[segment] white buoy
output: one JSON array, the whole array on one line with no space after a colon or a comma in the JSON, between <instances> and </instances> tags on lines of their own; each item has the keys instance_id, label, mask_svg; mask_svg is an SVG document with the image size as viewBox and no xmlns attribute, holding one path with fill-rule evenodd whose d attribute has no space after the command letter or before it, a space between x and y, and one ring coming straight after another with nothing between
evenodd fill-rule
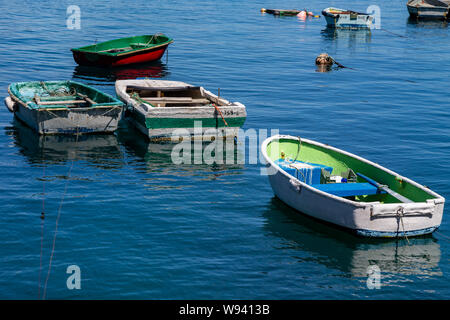
<instances>
[{"instance_id":1,"label":"white buoy","mask_svg":"<svg viewBox=\"0 0 450 320\"><path fill-rule=\"evenodd\" d=\"M17 102L15 102L10 98L12 97L6 97L5 100L5 104L8 110L13 113L15 112L17 108L16 103Z\"/></svg>"}]
</instances>

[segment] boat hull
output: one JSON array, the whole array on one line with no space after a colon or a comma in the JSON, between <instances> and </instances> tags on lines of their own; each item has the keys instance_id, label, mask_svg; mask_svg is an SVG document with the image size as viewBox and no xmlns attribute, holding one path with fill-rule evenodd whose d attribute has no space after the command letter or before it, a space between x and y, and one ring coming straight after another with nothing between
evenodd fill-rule
<instances>
[{"instance_id":1,"label":"boat hull","mask_svg":"<svg viewBox=\"0 0 450 320\"><path fill-rule=\"evenodd\" d=\"M76 82L70 81L50 81L48 82L33 82L13 83L8 88L8 92L10 96L5 99L5 103L8 109L20 120L41 135L64 134L105 133L110 133L116 130L123 111L123 103L116 99L98 90ZM66 104L62 94L56 104L37 103L34 97L38 96L43 93L53 92L47 88L49 87L56 91L57 88L65 88L65 90L76 90L72 95L80 94L90 101L89 103L85 102L76 106L68 99Z\"/></svg>"},{"instance_id":2,"label":"boat hull","mask_svg":"<svg viewBox=\"0 0 450 320\"><path fill-rule=\"evenodd\" d=\"M335 196L321 191L306 184L291 176L269 159L265 150L270 142L282 137L288 139L298 139L290 136L278 136L267 139L262 146L262 152L267 162L267 166L270 173L269 181L275 195L289 206L302 213L317 219L348 229L361 236L370 237L392 237L417 236L431 233L437 229L441 223L445 199L440 198L417 203L400 203L358 202ZM304 141L325 147L332 148L309 140L301 139ZM388 170L366 160L358 157L359 159L388 171ZM398 215L400 209L403 214L401 220Z\"/></svg>"},{"instance_id":3,"label":"boat hull","mask_svg":"<svg viewBox=\"0 0 450 320\"><path fill-rule=\"evenodd\" d=\"M33 110L18 104L17 108L14 114L20 120L41 135L62 134L75 134L98 133L111 133L117 130L119 120L123 108L115 106L98 108L86 108L51 110L44 109L40 110Z\"/></svg>"},{"instance_id":4,"label":"boat hull","mask_svg":"<svg viewBox=\"0 0 450 320\"><path fill-rule=\"evenodd\" d=\"M348 29L371 29L373 24L373 17L367 14L357 13L352 14L348 13L342 14L334 14L327 12L329 8L322 11L322 13L325 18L327 23L327 27L331 28ZM336 9L339 10L344 10L340 9Z\"/></svg>"},{"instance_id":5,"label":"boat hull","mask_svg":"<svg viewBox=\"0 0 450 320\"><path fill-rule=\"evenodd\" d=\"M91 52L73 51L73 56L75 61L80 65L94 66L111 67L127 65L139 63L144 63L159 60L164 54L169 44L155 48L151 48L140 51L122 55L112 56L104 55L96 53Z\"/></svg>"},{"instance_id":6,"label":"boat hull","mask_svg":"<svg viewBox=\"0 0 450 320\"><path fill-rule=\"evenodd\" d=\"M409 13L411 17L415 18L431 20L444 20L448 18L449 7L423 7L417 6L407 5L407 8Z\"/></svg>"}]
</instances>

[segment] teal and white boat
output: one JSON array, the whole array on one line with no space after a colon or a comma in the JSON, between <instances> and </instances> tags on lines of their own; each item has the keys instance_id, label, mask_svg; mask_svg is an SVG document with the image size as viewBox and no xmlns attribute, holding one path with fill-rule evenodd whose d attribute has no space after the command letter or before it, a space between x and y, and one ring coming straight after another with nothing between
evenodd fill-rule
<instances>
[{"instance_id":1,"label":"teal and white boat","mask_svg":"<svg viewBox=\"0 0 450 320\"><path fill-rule=\"evenodd\" d=\"M342 150L314 141L286 135L278 135L266 139L262 145L262 153L267 163L270 184L276 196L291 207L307 215L351 230L359 235L370 237L392 237L415 236L432 233L440 226L443 214L445 199L428 188L377 164Z\"/></svg>"},{"instance_id":2,"label":"teal and white boat","mask_svg":"<svg viewBox=\"0 0 450 320\"><path fill-rule=\"evenodd\" d=\"M8 87L9 97L5 98L5 103L7 107L17 118L42 135L57 134L109 133L116 130L122 113L123 104L119 100L92 87L74 81L34 81L13 83Z\"/></svg>"},{"instance_id":3,"label":"teal and white boat","mask_svg":"<svg viewBox=\"0 0 450 320\"><path fill-rule=\"evenodd\" d=\"M238 102L231 102L210 92L201 87L193 86L184 82L159 80L117 80L115 86L117 95L127 106L127 112L133 124L151 140L160 141L169 141L176 137L191 139L211 140L219 135L223 137L237 137L239 129L244 124L246 117L246 109L244 105Z\"/></svg>"}]
</instances>

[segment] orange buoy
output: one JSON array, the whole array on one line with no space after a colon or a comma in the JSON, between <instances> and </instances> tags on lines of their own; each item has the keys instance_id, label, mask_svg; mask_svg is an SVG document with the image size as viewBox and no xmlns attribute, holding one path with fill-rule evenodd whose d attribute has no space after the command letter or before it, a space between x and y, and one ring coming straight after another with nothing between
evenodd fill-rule
<instances>
[{"instance_id":1,"label":"orange buoy","mask_svg":"<svg viewBox=\"0 0 450 320\"><path fill-rule=\"evenodd\" d=\"M298 17L301 19L306 19L307 15L306 11L301 11L297 14L297 18Z\"/></svg>"}]
</instances>

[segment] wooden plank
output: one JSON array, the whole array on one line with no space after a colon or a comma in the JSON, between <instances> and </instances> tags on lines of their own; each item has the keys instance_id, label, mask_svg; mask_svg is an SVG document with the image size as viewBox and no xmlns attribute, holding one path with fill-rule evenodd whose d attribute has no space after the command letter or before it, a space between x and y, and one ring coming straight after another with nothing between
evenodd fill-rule
<instances>
[{"instance_id":1,"label":"wooden plank","mask_svg":"<svg viewBox=\"0 0 450 320\"><path fill-rule=\"evenodd\" d=\"M166 92L173 92L189 90L199 90L201 87L186 86L182 87L148 87L142 86L128 85L126 90L144 91L153 92L157 91Z\"/></svg>"},{"instance_id":2,"label":"wooden plank","mask_svg":"<svg viewBox=\"0 0 450 320\"><path fill-rule=\"evenodd\" d=\"M146 97L142 98L141 99L147 102L158 104L207 104L212 102L207 99L203 99L181 98L175 97L149 98L144 98Z\"/></svg>"},{"instance_id":3,"label":"wooden plank","mask_svg":"<svg viewBox=\"0 0 450 320\"><path fill-rule=\"evenodd\" d=\"M91 104L96 104L98 103L88 97L87 95L84 95L80 93L77 93L77 95Z\"/></svg>"},{"instance_id":4,"label":"wooden plank","mask_svg":"<svg viewBox=\"0 0 450 320\"><path fill-rule=\"evenodd\" d=\"M83 100L70 100L52 101L41 101L38 99L39 102L36 103L39 105L61 105L76 104L80 104L87 103L87 101Z\"/></svg>"},{"instance_id":5,"label":"wooden plank","mask_svg":"<svg viewBox=\"0 0 450 320\"><path fill-rule=\"evenodd\" d=\"M192 102L193 99L190 97L141 97L142 100L152 102L152 101L159 102L164 102L173 101L178 102L176 101L183 102Z\"/></svg>"}]
</instances>

